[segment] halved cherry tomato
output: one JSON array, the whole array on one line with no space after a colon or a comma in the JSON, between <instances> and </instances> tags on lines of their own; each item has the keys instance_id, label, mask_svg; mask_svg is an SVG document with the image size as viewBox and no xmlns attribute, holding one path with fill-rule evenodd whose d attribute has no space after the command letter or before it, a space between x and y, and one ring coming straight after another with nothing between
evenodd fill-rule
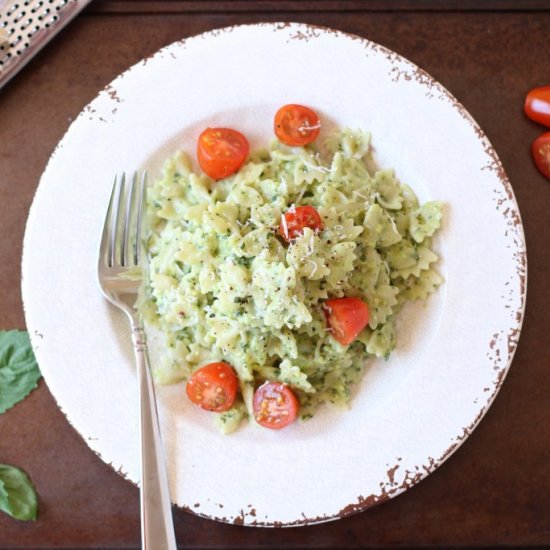
<instances>
[{"instance_id":1,"label":"halved cherry tomato","mask_svg":"<svg viewBox=\"0 0 550 550\"><path fill-rule=\"evenodd\" d=\"M537 167L544 176L550 179L550 132L548 132L543 134L534 140L531 147L532 156Z\"/></svg>"},{"instance_id":2,"label":"halved cherry tomato","mask_svg":"<svg viewBox=\"0 0 550 550\"><path fill-rule=\"evenodd\" d=\"M301 146L306 145L314 141L317 137L319 133L321 125L320 120L316 113L311 109L305 106L296 104L289 104L280 108L275 115L274 124L274 130L277 137L282 143L291 146Z\"/></svg>"},{"instance_id":3,"label":"halved cherry tomato","mask_svg":"<svg viewBox=\"0 0 550 550\"><path fill-rule=\"evenodd\" d=\"M253 409L255 419L261 426L272 429L282 429L295 420L298 414L299 406L299 402L294 392L285 384L277 382L266 382L255 390L253 401Z\"/></svg>"},{"instance_id":4,"label":"halved cherry tomato","mask_svg":"<svg viewBox=\"0 0 550 550\"><path fill-rule=\"evenodd\" d=\"M193 373L186 386L186 392L191 401L206 410L216 412L221 412L229 410L234 402L237 394L238 384L237 374L229 364L222 362L214 362L200 368Z\"/></svg>"},{"instance_id":5,"label":"halved cherry tomato","mask_svg":"<svg viewBox=\"0 0 550 550\"><path fill-rule=\"evenodd\" d=\"M323 307L328 324L335 339L343 345L348 345L352 343L366 326L369 319L369 310L367 304L361 299L354 297L345 297L343 298L335 298L324 301Z\"/></svg>"},{"instance_id":6,"label":"halved cherry tomato","mask_svg":"<svg viewBox=\"0 0 550 550\"><path fill-rule=\"evenodd\" d=\"M303 234L304 227L308 227L315 231L319 231L323 229L323 223L318 211L312 206L307 205L290 208L282 217L279 228L279 232L285 241L289 242L294 239Z\"/></svg>"},{"instance_id":7,"label":"halved cherry tomato","mask_svg":"<svg viewBox=\"0 0 550 550\"><path fill-rule=\"evenodd\" d=\"M249 152L249 144L247 138L242 134L235 130L227 128L208 128L199 135L197 146L197 153L198 161L202 169L207 175L216 180L224 178L236 172L244 162Z\"/></svg>"},{"instance_id":8,"label":"halved cherry tomato","mask_svg":"<svg viewBox=\"0 0 550 550\"><path fill-rule=\"evenodd\" d=\"M548 86L534 88L527 94L524 105L524 110L526 115L533 120L549 127L550 127L550 85Z\"/></svg>"}]
</instances>

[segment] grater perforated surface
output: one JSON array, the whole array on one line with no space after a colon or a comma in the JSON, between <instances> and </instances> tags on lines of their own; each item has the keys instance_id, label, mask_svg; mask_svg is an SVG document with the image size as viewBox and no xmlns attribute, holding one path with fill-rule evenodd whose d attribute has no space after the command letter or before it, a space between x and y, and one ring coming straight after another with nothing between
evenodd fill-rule
<instances>
[{"instance_id":1,"label":"grater perforated surface","mask_svg":"<svg viewBox=\"0 0 550 550\"><path fill-rule=\"evenodd\" d=\"M0 88L9 80L54 36L92 0L0 0Z\"/></svg>"}]
</instances>

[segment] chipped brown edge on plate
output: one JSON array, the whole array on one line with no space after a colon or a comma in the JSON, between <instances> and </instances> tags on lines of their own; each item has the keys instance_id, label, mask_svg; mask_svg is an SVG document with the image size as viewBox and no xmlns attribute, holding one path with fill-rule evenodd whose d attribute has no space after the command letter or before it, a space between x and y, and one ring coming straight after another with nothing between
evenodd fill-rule
<instances>
[{"instance_id":1,"label":"chipped brown edge on plate","mask_svg":"<svg viewBox=\"0 0 550 550\"><path fill-rule=\"evenodd\" d=\"M502 186L494 189L496 208L507 222L506 236L510 238L515 247L513 254L516 264L516 274L519 281L520 301L519 308L513 312L516 325L506 334L502 331L495 333L488 344L487 356L493 363L493 369L496 375L492 387L485 387L483 391L490 394L472 422L457 435L439 458L429 457L427 463L406 471L402 483L395 482L395 474L401 466L401 457L396 457L394 466L388 465L387 480L380 483L380 491L366 496L358 495L356 503L351 503L333 515L321 516L299 519L292 522L261 521L254 506L249 504L241 508L240 514L234 517L208 515L195 510L202 505L196 502L192 507L172 503L175 507L199 517L225 523L255 527L290 527L312 525L340 519L363 511L387 501L412 487L435 470L452 455L474 430L491 406L505 379L517 347L524 317L527 285L527 261L525 239L521 218L512 187L496 151L479 125L466 109L444 86L415 64L398 53L363 37L331 28L310 24L291 22L267 22L219 28L188 37L165 46L139 61L118 75L97 94L92 101L83 108L54 149L42 174L46 172L50 163L57 153L75 122L82 116L94 120L96 112L92 105L101 95L105 95L117 105L125 100L118 95L116 83L137 66L147 64L149 60L169 54L174 59L174 53L167 50L176 44L184 47L187 40L212 38L245 27L271 28L275 32L297 28L286 40L314 40L325 34L358 41L363 44L368 56L369 51L384 55L391 65L398 61L403 67L395 66L390 70L394 82L413 79L426 88L426 97L446 100L473 129L488 159L487 163L482 169L494 172ZM85 437L72 423L67 414L50 391L57 406L70 424L96 456L111 467L117 474L137 487L137 483L133 481L123 469L105 461L100 453L89 446L93 438ZM36 330L30 336L32 346L35 351L39 349L39 339L44 337ZM496 346L503 337L507 342L507 357L503 358ZM27 221L32 212L41 177L31 204ZM25 256L27 225L23 241L22 264ZM27 319L26 305L23 300L24 315ZM111 112L114 116L117 110L115 105ZM96 117L103 122L109 122L102 117ZM215 504L222 510L223 504Z\"/></svg>"}]
</instances>

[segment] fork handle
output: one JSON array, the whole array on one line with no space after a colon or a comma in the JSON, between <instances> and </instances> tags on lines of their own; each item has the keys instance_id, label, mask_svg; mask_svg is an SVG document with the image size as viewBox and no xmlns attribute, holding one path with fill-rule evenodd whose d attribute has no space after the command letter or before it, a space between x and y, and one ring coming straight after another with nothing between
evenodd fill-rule
<instances>
[{"instance_id":1,"label":"fork handle","mask_svg":"<svg viewBox=\"0 0 550 550\"><path fill-rule=\"evenodd\" d=\"M142 549L147 550L177 550L174 530L167 475L160 432L157 409L152 378L149 366L146 338L143 327L139 323L132 321L132 337L137 367L140 408L141 483L140 497Z\"/></svg>"}]
</instances>

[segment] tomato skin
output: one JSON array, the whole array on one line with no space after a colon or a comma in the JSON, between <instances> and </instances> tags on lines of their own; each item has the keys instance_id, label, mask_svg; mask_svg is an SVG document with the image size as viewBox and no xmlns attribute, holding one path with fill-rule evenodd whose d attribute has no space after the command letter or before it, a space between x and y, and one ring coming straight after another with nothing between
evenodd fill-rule
<instances>
[{"instance_id":1,"label":"tomato skin","mask_svg":"<svg viewBox=\"0 0 550 550\"><path fill-rule=\"evenodd\" d=\"M317 137L319 133L321 124L318 116L311 108L297 104L289 104L280 108L277 112L274 119L274 131L278 139L283 143L290 146L303 146L313 142Z\"/></svg>"},{"instance_id":2,"label":"tomato skin","mask_svg":"<svg viewBox=\"0 0 550 550\"><path fill-rule=\"evenodd\" d=\"M303 234L304 227L308 227L315 231L321 231L323 228L323 223L318 211L312 206L307 205L303 206L298 206L290 209L282 216L279 228L279 234L287 243Z\"/></svg>"},{"instance_id":3,"label":"tomato skin","mask_svg":"<svg viewBox=\"0 0 550 550\"><path fill-rule=\"evenodd\" d=\"M191 401L205 410L216 412L224 412L231 408L236 398L238 387L238 379L234 370L229 364L222 362L213 362L198 369L193 373L186 386L186 393Z\"/></svg>"},{"instance_id":4,"label":"tomato skin","mask_svg":"<svg viewBox=\"0 0 550 550\"><path fill-rule=\"evenodd\" d=\"M546 132L534 140L531 147L531 150L534 162L538 169L546 178L550 179L550 132Z\"/></svg>"},{"instance_id":5,"label":"tomato skin","mask_svg":"<svg viewBox=\"0 0 550 550\"><path fill-rule=\"evenodd\" d=\"M342 298L335 298L326 300L323 305L324 312L330 329L332 330L333 337L342 345L348 345L352 343L366 326L369 319L369 310L367 304L359 298L353 297L344 297Z\"/></svg>"},{"instance_id":6,"label":"tomato skin","mask_svg":"<svg viewBox=\"0 0 550 550\"><path fill-rule=\"evenodd\" d=\"M249 152L249 143L246 137L238 131L228 128L207 128L200 134L197 144L197 158L202 170L211 178L217 180L227 177L238 171L244 162Z\"/></svg>"},{"instance_id":7,"label":"tomato skin","mask_svg":"<svg viewBox=\"0 0 550 550\"><path fill-rule=\"evenodd\" d=\"M277 430L285 427L294 421L297 417L299 409L299 401L292 389L285 384L278 382L266 382L256 389L253 400L253 406L254 416L257 423L264 427Z\"/></svg>"},{"instance_id":8,"label":"tomato skin","mask_svg":"<svg viewBox=\"0 0 550 550\"><path fill-rule=\"evenodd\" d=\"M547 86L535 88L530 91L525 98L524 109L525 114L531 119L546 126L550 127L550 85Z\"/></svg>"}]
</instances>

